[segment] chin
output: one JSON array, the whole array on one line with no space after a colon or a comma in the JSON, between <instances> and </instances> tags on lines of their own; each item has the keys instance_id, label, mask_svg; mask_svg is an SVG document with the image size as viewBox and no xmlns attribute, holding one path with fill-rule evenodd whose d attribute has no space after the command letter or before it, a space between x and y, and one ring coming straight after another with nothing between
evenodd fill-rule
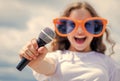
<instances>
[{"instance_id":1,"label":"chin","mask_svg":"<svg viewBox=\"0 0 120 81\"><path fill-rule=\"evenodd\" d=\"M81 46L77 46L79 47L75 47L75 50L79 52L85 52L90 51L89 47Z\"/></svg>"},{"instance_id":2,"label":"chin","mask_svg":"<svg viewBox=\"0 0 120 81\"><path fill-rule=\"evenodd\" d=\"M81 48L76 48L76 51L81 52L83 52L87 49Z\"/></svg>"}]
</instances>

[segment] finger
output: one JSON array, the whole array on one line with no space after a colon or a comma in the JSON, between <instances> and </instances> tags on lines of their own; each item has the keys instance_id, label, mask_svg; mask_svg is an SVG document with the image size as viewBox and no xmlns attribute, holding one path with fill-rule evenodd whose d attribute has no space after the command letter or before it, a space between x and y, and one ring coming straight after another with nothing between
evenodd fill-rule
<instances>
[{"instance_id":1,"label":"finger","mask_svg":"<svg viewBox=\"0 0 120 81\"><path fill-rule=\"evenodd\" d=\"M27 43L24 47L25 48L30 48L32 44L31 43L30 41L28 42Z\"/></svg>"},{"instance_id":2,"label":"finger","mask_svg":"<svg viewBox=\"0 0 120 81\"><path fill-rule=\"evenodd\" d=\"M32 60L32 58L27 55L26 54L23 50L22 52L21 50L20 55L21 60L23 57L29 60Z\"/></svg>"},{"instance_id":3,"label":"finger","mask_svg":"<svg viewBox=\"0 0 120 81\"><path fill-rule=\"evenodd\" d=\"M26 48L25 54L26 54L33 59L36 59L36 55L35 54L31 52L32 51Z\"/></svg>"},{"instance_id":4,"label":"finger","mask_svg":"<svg viewBox=\"0 0 120 81\"><path fill-rule=\"evenodd\" d=\"M31 57L32 57L36 56L29 50L26 50L25 53L26 54Z\"/></svg>"},{"instance_id":5,"label":"finger","mask_svg":"<svg viewBox=\"0 0 120 81\"><path fill-rule=\"evenodd\" d=\"M37 56L38 54L37 50L38 48L37 42L35 38L31 40L31 46L29 48L32 53Z\"/></svg>"},{"instance_id":6,"label":"finger","mask_svg":"<svg viewBox=\"0 0 120 81\"><path fill-rule=\"evenodd\" d=\"M24 53L23 56L25 58L29 60L30 60L34 59L32 58L28 55Z\"/></svg>"},{"instance_id":7,"label":"finger","mask_svg":"<svg viewBox=\"0 0 120 81\"><path fill-rule=\"evenodd\" d=\"M37 40L35 38L31 40L31 42L34 48L37 50L38 48Z\"/></svg>"},{"instance_id":8,"label":"finger","mask_svg":"<svg viewBox=\"0 0 120 81\"><path fill-rule=\"evenodd\" d=\"M29 48L28 48L30 52L34 54L36 56L38 56L38 51L32 46Z\"/></svg>"},{"instance_id":9,"label":"finger","mask_svg":"<svg viewBox=\"0 0 120 81\"><path fill-rule=\"evenodd\" d=\"M28 52L27 54L32 57L35 55L37 56L38 54L36 48L37 48L36 39L33 39L31 41L26 44L26 46L22 49L25 50L26 52ZM29 51L26 51L29 50ZM35 54L33 55L33 54ZM30 53L30 54L29 53Z\"/></svg>"},{"instance_id":10,"label":"finger","mask_svg":"<svg viewBox=\"0 0 120 81\"><path fill-rule=\"evenodd\" d=\"M24 47L20 52L20 58L24 57L27 58L24 56L28 55L27 56L31 58L34 56L31 52L29 52L28 48L26 48ZM27 55L25 55L25 54L26 54Z\"/></svg>"},{"instance_id":11,"label":"finger","mask_svg":"<svg viewBox=\"0 0 120 81\"><path fill-rule=\"evenodd\" d=\"M22 60L23 54L24 53L20 53L19 55Z\"/></svg>"}]
</instances>

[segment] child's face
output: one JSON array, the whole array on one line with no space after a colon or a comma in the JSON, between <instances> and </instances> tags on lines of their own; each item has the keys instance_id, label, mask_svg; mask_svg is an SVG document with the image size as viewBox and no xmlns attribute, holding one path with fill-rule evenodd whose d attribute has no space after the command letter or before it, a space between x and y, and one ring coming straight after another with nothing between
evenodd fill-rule
<instances>
[{"instance_id":1,"label":"child's face","mask_svg":"<svg viewBox=\"0 0 120 81\"><path fill-rule=\"evenodd\" d=\"M86 35L82 29L81 30L81 26L79 26L78 30L76 32L69 35L67 37L71 44L70 49L70 50L75 51L85 51L86 52L91 50L90 45L91 42L93 38L94 37L90 35ZM72 18L76 19L81 20L92 17L90 13L88 12L90 11L86 11L88 10L81 8L83 9L77 9L72 11L69 17Z\"/></svg>"}]
</instances>

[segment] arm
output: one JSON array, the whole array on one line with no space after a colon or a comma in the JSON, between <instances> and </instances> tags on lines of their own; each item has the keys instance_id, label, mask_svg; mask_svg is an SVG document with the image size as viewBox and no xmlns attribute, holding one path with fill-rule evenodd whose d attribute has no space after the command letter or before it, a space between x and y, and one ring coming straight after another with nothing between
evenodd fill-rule
<instances>
[{"instance_id":1,"label":"arm","mask_svg":"<svg viewBox=\"0 0 120 81\"><path fill-rule=\"evenodd\" d=\"M119 65L116 61L109 57L107 57L106 63L107 63L109 70L108 69L109 73L108 71L109 77L109 81L120 81L120 63Z\"/></svg>"},{"instance_id":2,"label":"arm","mask_svg":"<svg viewBox=\"0 0 120 81\"><path fill-rule=\"evenodd\" d=\"M42 74L49 75L53 74L55 71L55 63L54 59L50 58L44 58L41 62L39 59L39 57L33 61L30 61L32 62L28 64L32 69L38 73Z\"/></svg>"},{"instance_id":3,"label":"arm","mask_svg":"<svg viewBox=\"0 0 120 81\"><path fill-rule=\"evenodd\" d=\"M110 80L111 81L119 81L120 79L120 65L116 63L115 62L115 66L113 68L112 66L112 71L110 75L111 75Z\"/></svg>"},{"instance_id":4,"label":"arm","mask_svg":"<svg viewBox=\"0 0 120 81\"><path fill-rule=\"evenodd\" d=\"M30 67L35 71L42 74L49 75L54 73L55 71L55 60L51 58L47 58L46 55L48 51L47 50L45 47L40 47L39 49L37 43L35 39L32 39L34 40L30 40L32 41L30 42L26 45L24 47L21 51L20 53L20 57L24 57L29 60L30 60L30 63L27 65Z\"/></svg>"}]
</instances>

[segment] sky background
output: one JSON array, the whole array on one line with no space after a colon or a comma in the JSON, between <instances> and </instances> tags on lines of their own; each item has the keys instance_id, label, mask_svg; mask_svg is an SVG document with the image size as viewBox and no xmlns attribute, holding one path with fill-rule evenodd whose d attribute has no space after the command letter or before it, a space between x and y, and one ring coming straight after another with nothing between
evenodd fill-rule
<instances>
[{"instance_id":1,"label":"sky background","mask_svg":"<svg viewBox=\"0 0 120 81\"><path fill-rule=\"evenodd\" d=\"M120 21L120 9L119 11L120 5L120 0L0 0L0 81L36 81L32 74L32 71L27 67L21 72L19 72L16 68L17 65L20 60L19 56L19 52L22 47L29 41L33 38L37 38L39 33L40 33L41 28L48 27L54 28L53 27L52 19L53 19L60 16L60 15L69 3L79 1L85 1L90 3L95 9L99 14L101 16L107 19L108 19L109 23L108 24L112 34L112 40L113 38L116 42L115 51L115 55L112 56L115 61L120 62L120 53L120 27L119 29Z\"/></svg>"}]
</instances>

